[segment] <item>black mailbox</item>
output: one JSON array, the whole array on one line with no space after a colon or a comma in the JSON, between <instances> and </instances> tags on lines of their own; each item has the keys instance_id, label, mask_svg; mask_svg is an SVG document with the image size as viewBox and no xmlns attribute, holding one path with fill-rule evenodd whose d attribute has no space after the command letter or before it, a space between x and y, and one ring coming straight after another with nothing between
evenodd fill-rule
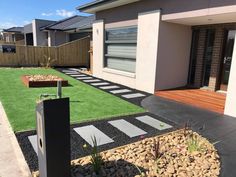
<instances>
[{"instance_id":1,"label":"black mailbox","mask_svg":"<svg viewBox=\"0 0 236 177\"><path fill-rule=\"evenodd\" d=\"M70 177L70 123L69 98L63 98L61 99L55 99L45 100L38 103L36 107L37 131L38 157L40 177Z\"/></svg>"},{"instance_id":2,"label":"black mailbox","mask_svg":"<svg viewBox=\"0 0 236 177\"><path fill-rule=\"evenodd\" d=\"M16 53L16 46L14 45L1 45L0 48L0 52L5 53Z\"/></svg>"}]
</instances>

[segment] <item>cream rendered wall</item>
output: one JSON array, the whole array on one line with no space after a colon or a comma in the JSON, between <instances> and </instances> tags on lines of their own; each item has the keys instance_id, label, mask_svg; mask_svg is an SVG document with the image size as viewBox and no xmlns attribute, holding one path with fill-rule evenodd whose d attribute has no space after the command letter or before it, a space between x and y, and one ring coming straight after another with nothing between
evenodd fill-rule
<instances>
[{"instance_id":1,"label":"cream rendered wall","mask_svg":"<svg viewBox=\"0 0 236 177\"><path fill-rule=\"evenodd\" d=\"M234 45L234 48L232 60L230 74L228 86L226 101L225 108L225 114L231 116L236 117L236 42Z\"/></svg>"},{"instance_id":2,"label":"cream rendered wall","mask_svg":"<svg viewBox=\"0 0 236 177\"><path fill-rule=\"evenodd\" d=\"M159 29L160 17L161 15L159 10L155 11L153 11L139 14L138 19L138 31L137 50L136 71L136 87L137 89L151 93L155 93L156 71L157 54L158 42Z\"/></svg>"},{"instance_id":3,"label":"cream rendered wall","mask_svg":"<svg viewBox=\"0 0 236 177\"><path fill-rule=\"evenodd\" d=\"M97 77L102 77L103 61L104 56L103 50L104 52L104 24L103 20L98 20L100 21L95 21L93 25L93 75L95 75Z\"/></svg>"},{"instance_id":4,"label":"cream rendered wall","mask_svg":"<svg viewBox=\"0 0 236 177\"><path fill-rule=\"evenodd\" d=\"M187 85L189 67L189 63L191 43L192 32L190 26L181 25L172 23L165 22L161 21L160 24L158 43L158 50L157 57L156 90L162 90L180 87Z\"/></svg>"}]
</instances>

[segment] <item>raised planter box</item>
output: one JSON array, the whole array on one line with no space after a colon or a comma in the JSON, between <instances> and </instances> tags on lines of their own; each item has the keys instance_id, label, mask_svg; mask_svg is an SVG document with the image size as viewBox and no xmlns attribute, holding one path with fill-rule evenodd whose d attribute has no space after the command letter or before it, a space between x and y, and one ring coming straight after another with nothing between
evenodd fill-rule
<instances>
[{"instance_id":1,"label":"raised planter box","mask_svg":"<svg viewBox=\"0 0 236 177\"><path fill-rule=\"evenodd\" d=\"M58 77L57 76L58 80L33 80L29 79L34 75L25 75L21 77L21 79L25 86L26 85L28 87L56 87L57 85L57 81L60 80L62 81L62 86L68 86L68 81Z\"/></svg>"}]
</instances>

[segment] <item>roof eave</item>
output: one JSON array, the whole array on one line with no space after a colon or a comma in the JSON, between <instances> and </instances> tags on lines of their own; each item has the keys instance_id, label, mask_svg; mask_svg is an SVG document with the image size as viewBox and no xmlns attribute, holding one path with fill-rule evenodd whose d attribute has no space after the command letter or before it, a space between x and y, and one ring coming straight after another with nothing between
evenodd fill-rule
<instances>
[{"instance_id":1,"label":"roof eave","mask_svg":"<svg viewBox=\"0 0 236 177\"><path fill-rule=\"evenodd\" d=\"M99 11L105 10L113 8L124 5L135 2L139 1L141 0L101 0L97 1L90 3L77 7L77 11L78 10L82 12L89 13L93 14Z\"/></svg>"}]
</instances>

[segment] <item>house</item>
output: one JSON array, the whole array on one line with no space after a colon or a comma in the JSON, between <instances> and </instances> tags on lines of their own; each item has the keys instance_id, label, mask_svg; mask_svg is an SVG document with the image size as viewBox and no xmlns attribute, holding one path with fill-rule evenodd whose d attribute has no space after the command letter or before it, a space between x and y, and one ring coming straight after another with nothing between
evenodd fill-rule
<instances>
[{"instance_id":1,"label":"house","mask_svg":"<svg viewBox=\"0 0 236 177\"><path fill-rule=\"evenodd\" d=\"M3 29L2 36L3 36L3 40L6 42L11 43L17 43L15 42L24 40L24 28L22 27L14 27L7 29Z\"/></svg>"},{"instance_id":2,"label":"house","mask_svg":"<svg viewBox=\"0 0 236 177\"><path fill-rule=\"evenodd\" d=\"M56 21L47 20L41 19L34 19L31 23L24 26L25 42L26 45L39 46L48 46L48 33L44 31L39 30L43 27L56 22Z\"/></svg>"},{"instance_id":3,"label":"house","mask_svg":"<svg viewBox=\"0 0 236 177\"><path fill-rule=\"evenodd\" d=\"M93 24L93 46L94 50L93 73L95 76L129 86L133 88L152 93L164 90L187 86L192 86L198 88L206 88L213 91L219 91L227 93L225 108L224 114L236 117L236 45L234 45L236 30L236 2L232 0L197 0L167 0L163 1L159 0L98 0L76 8L83 12L94 14L96 15L96 20Z\"/></svg>"},{"instance_id":4,"label":"house","mask_svg":"<svg viewBox=\"0 0 236 177\"><path fill-rule=\"evenodd\" d=\"M95 17L96 16L93 15L89 16L76 23L69 26L64 29L65 32L69 33L69 40L71 41L88 36L91 36L92 38L92 26L95 19Z\"/></svg>"},{"instance_id":5,"label":"house","mask_svg":"<svg viewBox=\"0 0 236 177\"><path fill-rule=\"evenodd\" d=\"M82 38L87 36L91 36L92 34L92 23L94 19L94 16L91 17L81 16L76 15L62 20L56 21L37 19L33 20L32 23L28 24L24 26L25 36L25 41L26 45L43 46L56 46Z\"/></svg>"},{"instance_id":6,"label":"house","mask_svg":"<svg viewBox=\"0 0 236 177\"><path fill-rule=\"evenodd\" d=\"M57 46L65 43L68 42L82 38L87 36L90 35L92 27L92 23L90 26L90 31L84 31L84 32L76 30L83 24L86 25L89 21L88 17L84 16L80 16L76 15L69 18L64 19L48 25L40 28L40 30L48 33L48 46Z\"/></svg>"}]
</instances>

